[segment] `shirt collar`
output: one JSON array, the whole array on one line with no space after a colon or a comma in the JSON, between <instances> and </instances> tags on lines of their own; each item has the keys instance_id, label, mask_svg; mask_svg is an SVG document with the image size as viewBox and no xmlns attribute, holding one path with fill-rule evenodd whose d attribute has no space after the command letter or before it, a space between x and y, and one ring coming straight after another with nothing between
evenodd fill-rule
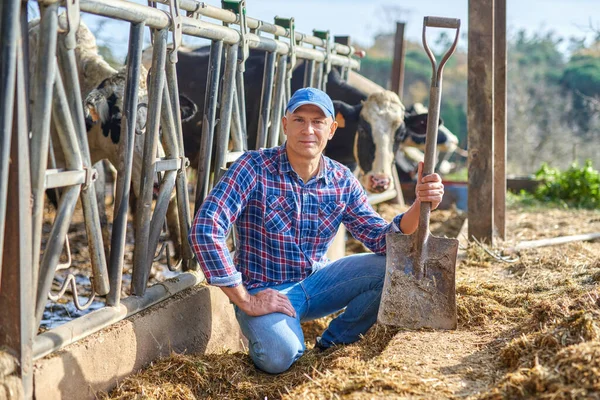
<instances>
[{"instance_id":1,"label":"shirt collar","mask_svg":"<svg viewBox=\"0 0 600 400\"><path fill-rule=\"evenodd\" d=\"M293 169L289 161L286 150L286 146L287 142L286 142L280 146L278 150L278 167L281 174L293 173L297 174ZM321 155L319 170L316 176L317 180L323 179L326 184L330 183L329 182L328 175L327 171L331 168L326 161L325 156Z\"/></svg>"}]
</instances>

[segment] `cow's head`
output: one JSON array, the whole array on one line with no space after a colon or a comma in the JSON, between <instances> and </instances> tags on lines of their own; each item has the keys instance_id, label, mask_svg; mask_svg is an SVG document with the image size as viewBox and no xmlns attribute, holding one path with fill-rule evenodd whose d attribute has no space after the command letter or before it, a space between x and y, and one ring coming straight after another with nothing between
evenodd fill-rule
<instances>
[{"instance_id":1,"label":"cow's head","mask_svg":"<svg viewBox=\"0 0 600 400\"><path fill-rule=\"evenodd\" d=\"M110 139L113 144L118 144L120 139L121 126L124 94L126 69L124 67L116 74L106 79L95 89L91 91L85 100L85 107L86 125L88 132L96 125L99 126L103 136ZM136 133L140 134L144 131L147 120L147 109L148 95L146 81L146 73L143 71L140 81L138 92L138 104L136 120ZM192 118L197 112L197 105L185 95L180 95L179 98L182 123Z\"/></svg>"},{"instance_id":2,"label":"cow's head","mask_svg":"<svg viewBox=\"0 0 600 400\"><path fill-rule=\"evenodd\" d=\"M392 167L394 160L394 155L405 134L404 123L404 107L396 94L390 91L385 91L370 95L362 104L346 108L346 114L345 119L357 122L356 135L354 145L354 153L358 163L358 174L361 182L367 191L374 193L380 193L393 187Z\"/></svg>"},{"instance_id":3,"label":"cow's head","mask_svg":"<svg viewBox=\"0 0 600 400\"><path fill-rule=\"evenodd\" d=\"M117 145L120 140L121 127L126 77L126 68L124 67L115 74L101 82L99 86L92 90L86 97L84 107L86 126L88 134L98 126L104 138L110 138L111 143ZM140 80L138 90L138 106L136 120L136 133L142 133L146 124L148 95L146 83L146 75L145 69Z\"/></svg>"}]
</instances>

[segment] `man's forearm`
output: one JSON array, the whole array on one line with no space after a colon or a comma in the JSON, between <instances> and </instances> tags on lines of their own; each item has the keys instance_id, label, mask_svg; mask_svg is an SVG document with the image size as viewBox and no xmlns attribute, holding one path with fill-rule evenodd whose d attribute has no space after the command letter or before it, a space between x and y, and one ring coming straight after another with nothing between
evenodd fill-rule
<instances>
[{"instance_id":1,"label":"man's forearm","mask_svg":"<svg viewBox=\"0 0 600 400\"><path fill-rule=\"evenodd\" d=\"M245 305L249 303L250 299L250 295L244 286L240 284L240 285L233 287L220 287L221 289L226 295L230 300L230 301L243 310L245 309Z\"/></svg>"},{"instance_id":2,"label":"man's forearm","mask_svg":"<svg viewBox=\"0 0 600 400\"><path fill-rule=\"evenodd\" d=\"M404 214L400 222L400 228L403 233L408 235L414 233L418 226L420 214L420 202L416 201L411 206Z\"/></svg>"}]
</instances>

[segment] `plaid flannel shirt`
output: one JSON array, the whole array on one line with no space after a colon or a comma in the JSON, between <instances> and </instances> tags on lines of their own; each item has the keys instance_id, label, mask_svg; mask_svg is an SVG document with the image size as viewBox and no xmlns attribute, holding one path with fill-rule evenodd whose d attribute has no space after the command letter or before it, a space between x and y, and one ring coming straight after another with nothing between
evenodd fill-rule
<instances>
[{"instance_id":1,"label":"plaid flannel shirt","mask_svg":"<svg viewBox=\"0 0 600 400\"><path fill-rule=\"evenodd\" d=\"M328 261L326 252L342 222L354 237L375 253L385 253L386 245L385 236L387 232L398 231L402 214L395 217L393 223L388 223L369 205L365 191L349 169L337 162L323 156L319 173L305 184L291 167L284 146L247 152L232 165L210 193L196 215L188 237L209 285L233 287L243 283L248 289L301 281ZM226 244L226 236L234 223L236 228L237 244L234 262Z\"/></svg>"}]
</instances>

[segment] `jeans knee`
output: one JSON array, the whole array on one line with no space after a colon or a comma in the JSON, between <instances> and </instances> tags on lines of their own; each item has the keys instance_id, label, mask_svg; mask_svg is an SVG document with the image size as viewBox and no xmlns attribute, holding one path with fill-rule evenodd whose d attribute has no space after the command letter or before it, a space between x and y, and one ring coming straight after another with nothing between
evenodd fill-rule
<instances>
[{"instance_id":1,"label":"jeans knee","mask_svg":"<svg viewBox=\"0 0 600 400\"><path fill-rule=\"evenodd\" d=\"M258 368L265 372L272 374L279 374L284 372L289 369L296 360L303 354L304 350L303 344L298 345L283 341L282 341L277 344L270 344L268 348L263 348L262 351L251 351L251 356L254 363Z\"/></svg>"}]
</instances>

